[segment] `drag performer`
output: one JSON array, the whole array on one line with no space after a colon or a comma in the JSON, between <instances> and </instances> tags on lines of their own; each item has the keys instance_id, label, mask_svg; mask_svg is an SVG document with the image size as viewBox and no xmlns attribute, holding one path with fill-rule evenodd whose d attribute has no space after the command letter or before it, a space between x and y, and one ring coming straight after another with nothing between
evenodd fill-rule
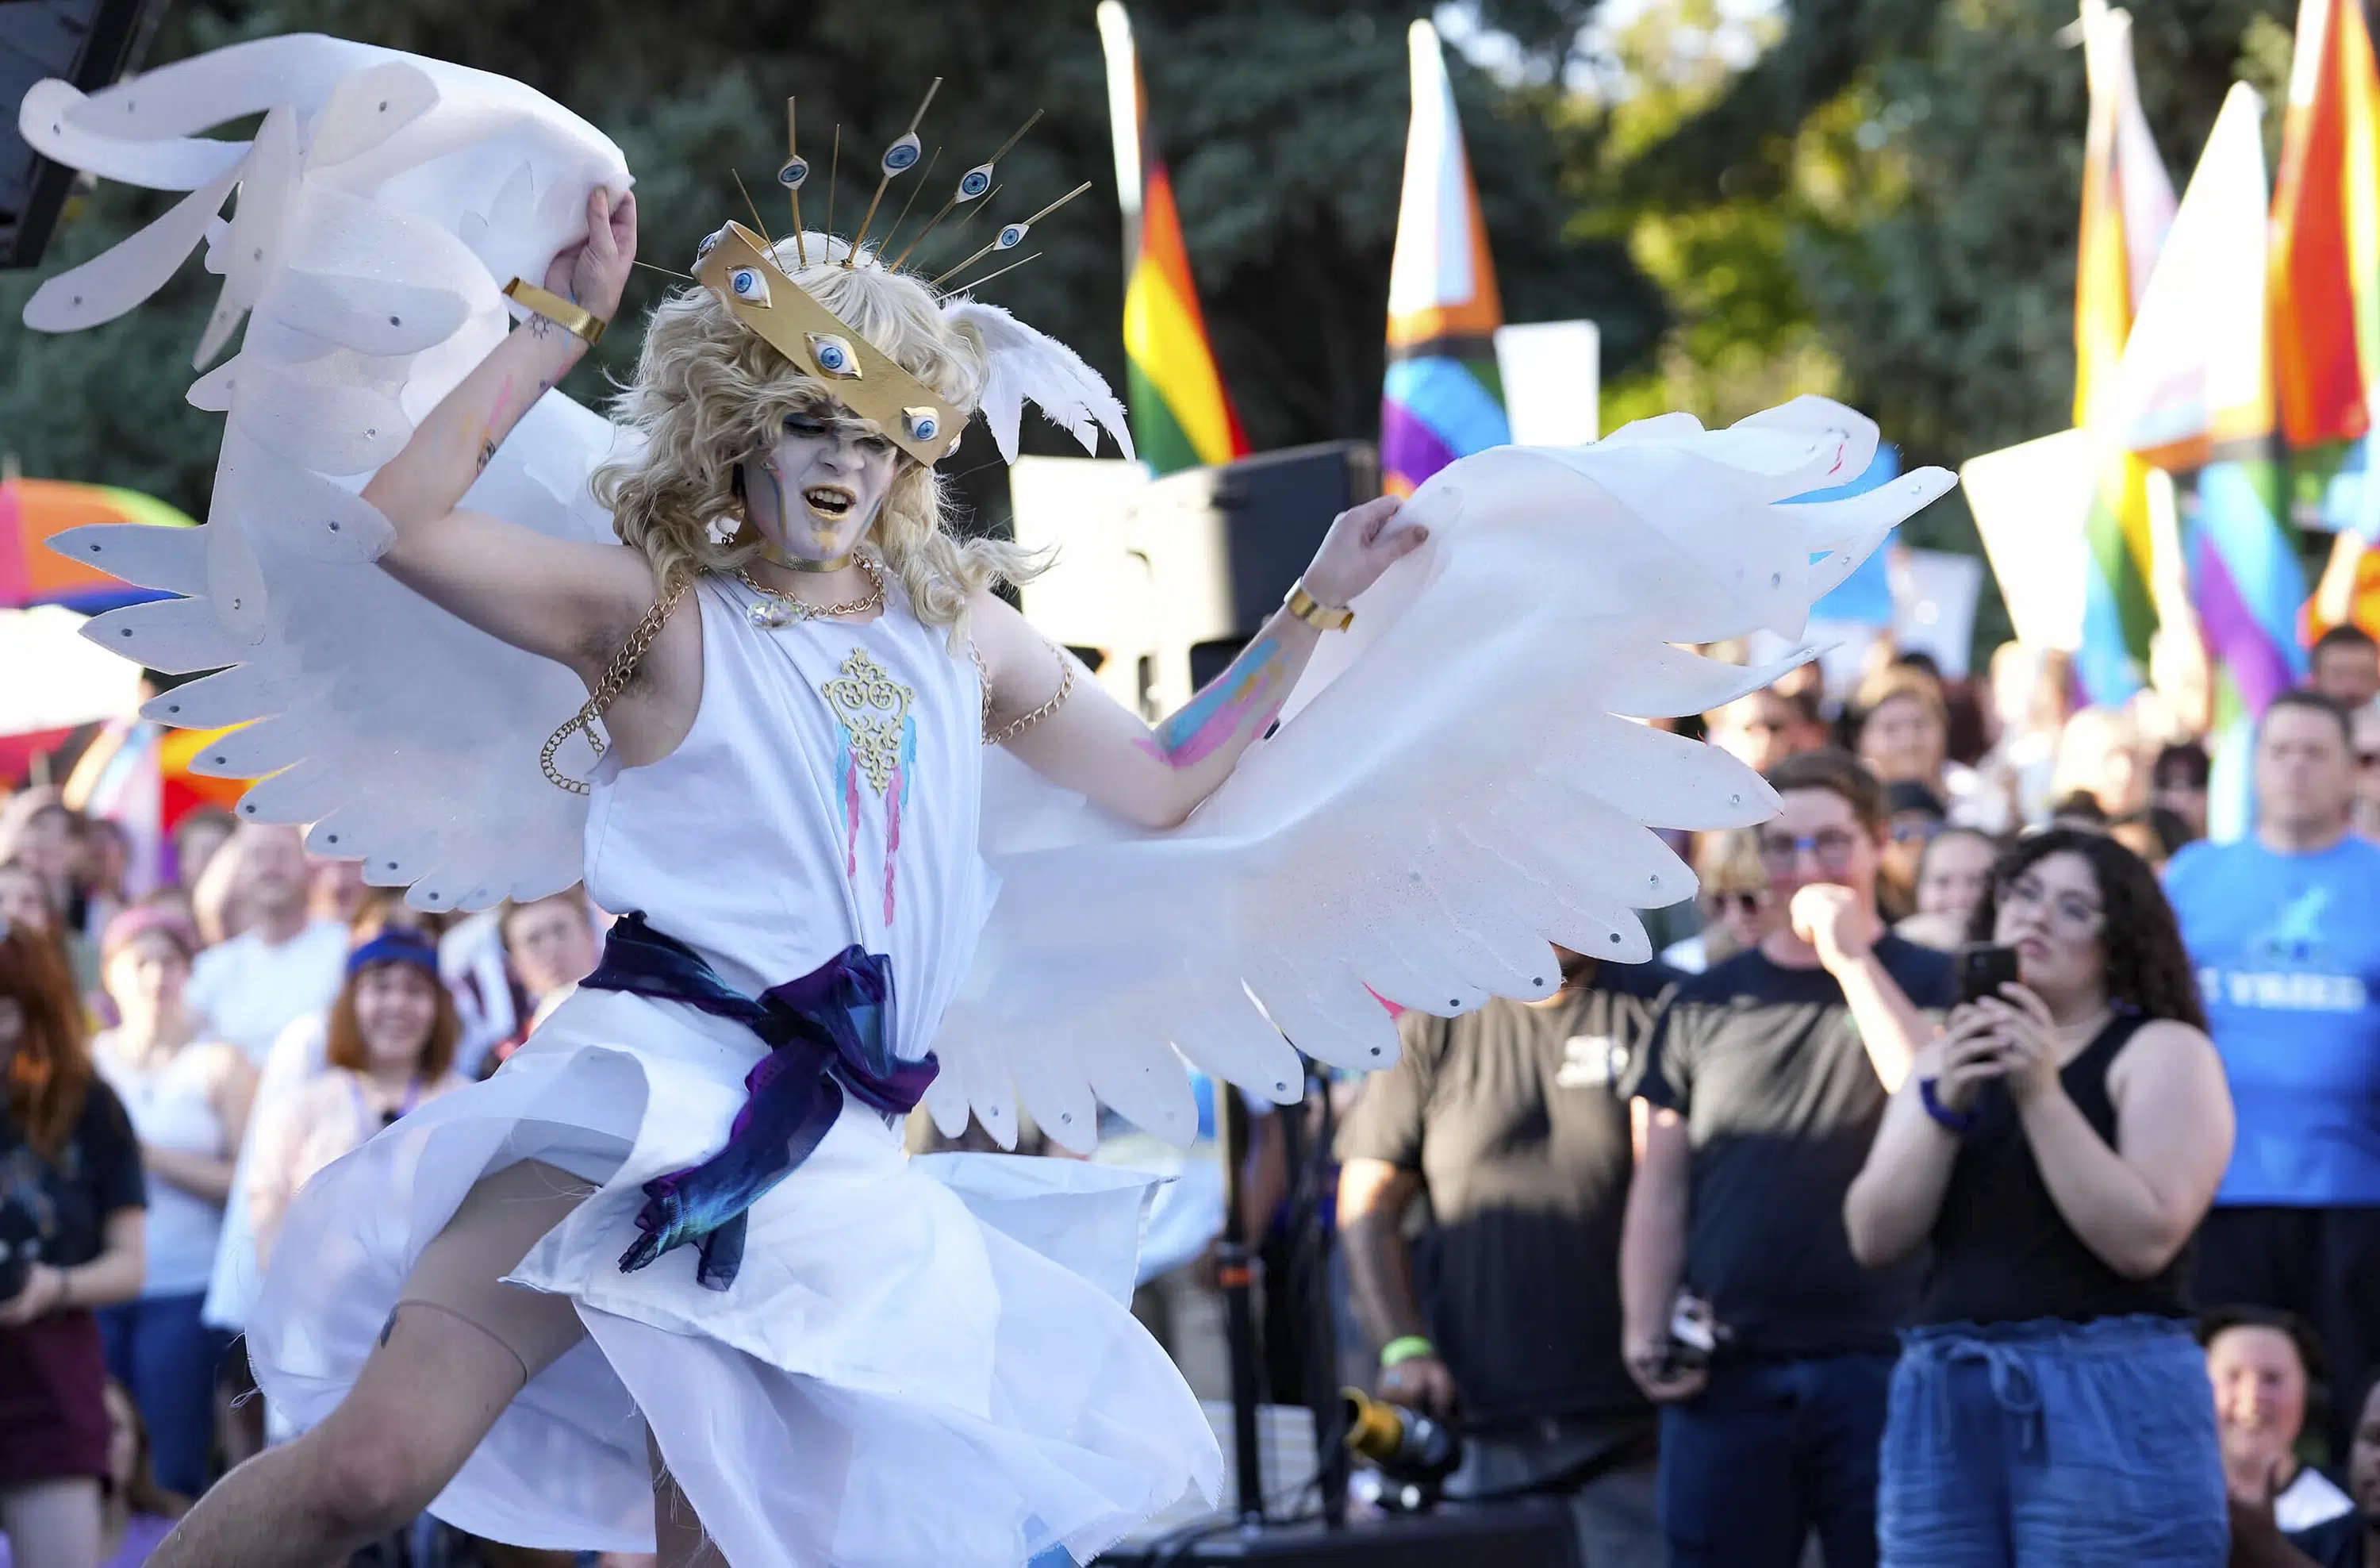
<instances>
[{"instance_id":1,"label":"drag performer","mask_svg":"<svg viewBox=\"0 0 2380 1568\"><path fill-rule=\"evenodd\" d=\"M429 1102L309 1182L292 1207L249 1328L261 1385L304 1436L227 1477L160 1550L159 1565L314 1566L427 1509L475 1534L531 1546L659 1551L667 1565L1014 1565L1057 1547L1081 1561L1221 1472L1199 1408L1127 1309L1144 1179L1075 1161L903 1155L899 1119L917 1103L1013 1141L1019 1105L1063 1145L1087 1148L1099 1100L1184 1140L1194 1121L1182 1056L1276 1099L1296 1096L1299 1049L1353 1067L1385 1065L1396 1039L1378 998L1449 1013L1559 984L1547 941L1624 961L1646 955L1632 909L1690 896L1693 880L1643 824L1714 827L1758 820L1774 799L1733 760L1613 715L1698 711L1770 679L1670 646L1801 623L1808 605L1948 480L1932 472L1852 502L1775 506L1864 468L1875 432L1851 411L1808 400L1716 434L1675 415L1572 453L1502 450L1338 517L1298 587L1220 679L1152 731L990 591L1034 568L1014 546L954 537L933 468L978 413L1009 456L1025 398L1086 440L1124 428L1107 388L1065 348L868 242L876 201L849 239L801 225L806 164L788 147L789 232L718 226L647 325L637 373L607 424L551 390L614 314L638 237L618 150L574 115L502 78L321 38L237 45L90 97L44 82L20 115L28 139L61 162L193 194L146 232L42 288L28 323L67 331L129 310L203 237L225 286L201 362L247 318L239 351L190 392L228 418L208 527L79 529L60 548L181 597L99 617L93 638L162 669L229 669L160 697L152 715L193 727L258 721L206 744L200 768L259 781L241 804L435 909L539 895L577 880L620 918L599 967L492 1079ZM917 162L915 126L883 155L878 193ZM192 133L261 110L252 143ZM987 200L987 163L943 206Z\"/></svg>"}]
</instances>

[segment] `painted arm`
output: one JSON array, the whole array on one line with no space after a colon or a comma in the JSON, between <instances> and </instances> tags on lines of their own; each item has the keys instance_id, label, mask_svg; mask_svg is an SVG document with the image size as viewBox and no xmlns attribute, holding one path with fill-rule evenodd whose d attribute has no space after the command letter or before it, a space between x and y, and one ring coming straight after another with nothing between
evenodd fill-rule
<instances>
[{"instance_id":1,"label":"painted arm","mask_svg":"<svg viewBox=\"0 0 2380 1568\"><path fill-rule=\"evenodd\" d=\"M1303 673L1322 634L1283 609L1269 619L1223 674L1153 730L1088 680L1077 679L1073 694L1057 711L1008 743L1017 756L1048 778L1145 827L1176 827L1229 776L1245 748L1269 729ZM1345 605L1370 585L1389 565L1422 543L1427 530L1398 520L1399 501L1383 497L1339 515L1304 577L1309 591L1325 605ZM1014 609L986 592L971 603L973 633L992 676L993 723L1031 711L1059 689L1059 671L1048 644Z\"/></svg>"},{"instance_id":2,"label":"painted arm","mask_svg":"<svg viewBox=\"0 0 2380 1568\"><path fill-rule=\"evenodd\" d=\"M379 560L382 567L423 597L504 641L595 675L654 595L650 573L640 554L617 546L560 540L457 505L522 417L586 353L585 342L553 322L534 314L507 335L420 423L403 450L376 474L361 493L395 529L396 541ZM588 240L555 257L545 282L549 290L576 299L606 321L615 314L636 248L635 198L625 196L615 212L601 188L589 194Z\"/></svg>"}]
</instances>

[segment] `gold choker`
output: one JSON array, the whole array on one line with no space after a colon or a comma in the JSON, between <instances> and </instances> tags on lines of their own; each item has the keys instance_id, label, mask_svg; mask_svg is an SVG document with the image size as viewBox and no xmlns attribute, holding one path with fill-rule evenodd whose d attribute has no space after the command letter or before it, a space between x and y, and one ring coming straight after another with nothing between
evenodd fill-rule
<instances>
[{"instance_id":1,"label":"gold choker","mask_svg":"<svg viewBox=\"0 0 2380 1568\"><path fill-rule=\"evenodd\" d=\"M794 556L773 546L768 546L763 551L764 558L773 565L801 572L818 574L830 574L840 571L851 565L856 557L855 552L848 552L829 560L815 560Z\"/></svg>"}]
</instances>

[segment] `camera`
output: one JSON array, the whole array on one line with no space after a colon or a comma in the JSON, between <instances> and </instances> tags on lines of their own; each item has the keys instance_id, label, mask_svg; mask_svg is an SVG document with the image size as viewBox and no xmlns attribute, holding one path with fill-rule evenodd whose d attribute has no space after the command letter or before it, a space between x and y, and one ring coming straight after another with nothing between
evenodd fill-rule
<instances>
[{"instance_id":1,"label":"camera","mask_svg":"<svg viewBox=\"0 0 2380 1568\"><path fill-rule=\"evenodd\" d=\"M1731 1337L1731 1331L1718 1319L1710 1303L1689 1291L1681 1290L1674 1302L1659 1373L1664 1381L1706 1369L1719 1346Z\"/></svg>"},{"instance_id":2,"label":"camera","mask_svg":"<svg viewBox=\"0 0 2380 1568\"><path fill-rule=\"evenodd\" d=\"M1417 1512L1436 1502L1447 1477L1460 1465L1463 1453L1462 1440L1451 1428L1419 1410L1378 1400L1353 1387L1341 1391L1347 1425L1345 1447L1377 1469L1385 1483L1377 1501L1384 1507L1402 1512Z\"/></svg>"},{"instance_id":3,"label":"camera","mask_svg":"<svg viewBox=\"0 0 2380 1568\"><path fill-rule=\"evenodd\" d=\"M34 1262L38 1259L43 1237L36 1216L26 1205L13 1199L0 1200L0 1301L9 1300L23 1291Z\"/></svg>"}]
</instances>

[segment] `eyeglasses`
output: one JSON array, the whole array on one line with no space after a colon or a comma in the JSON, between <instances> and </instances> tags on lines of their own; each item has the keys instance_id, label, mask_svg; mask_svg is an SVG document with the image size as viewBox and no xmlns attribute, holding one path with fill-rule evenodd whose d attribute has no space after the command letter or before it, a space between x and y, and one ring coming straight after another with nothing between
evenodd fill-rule
<instances>
[{"instance_id":1,"label":"eyeglasses","mask_svg":"<svg viewBox=\"0 0 2380 1568\"><path fill-rule=\"evenodd\" d=\"M1767 894L1763 892L1713 892L1707 895L1714 914L1739 913L1746 917L1758 913L1767 902Z\"/></svg>"},{"instance_id":2,"label":"eyeglasses","mask_svg":"<svg viewBox=\"0 0 2380 1568\"><path fill-rule=\"evenodd\" d=\"M1798 837L1782 833L1760 833L1757 845L1764 863L1772 873L1783 874L1792 871L1804 853L1811 855L1822 869L1838 873L1849 869L1855 857L1860 841L1858 835L1844 829L1827 829L1814 835Z\"/></svg>"},{"instance_id":3,"label":"eyeglasses","mask_svg":"<svg viewBox=\"0 0 2380 1568\"><path fill-rule=\"evenodd\" d=\"M1890 840L1896 844L1925 843L1932 841L1944 831L1945 824L1937 820L1928 818L1913 820L1895 822L1888 829Z\"/></svg>"},{"instance_id":4,"label":"eyeglasses","mask_svg":"<svg viewBox=\"0 0 2380 1568\"><path fill-rule=\"evenodd\" d=\"M2012 906L2036 909L2045 908L2060 923L2082 934L2096 930L2105 921L2105 910L2081 894L2070 892L2052 894L2037 879L2028 875L1999 884L1996 893L1997 902L2003 909Z\"/></svg>"}]
</instances>

